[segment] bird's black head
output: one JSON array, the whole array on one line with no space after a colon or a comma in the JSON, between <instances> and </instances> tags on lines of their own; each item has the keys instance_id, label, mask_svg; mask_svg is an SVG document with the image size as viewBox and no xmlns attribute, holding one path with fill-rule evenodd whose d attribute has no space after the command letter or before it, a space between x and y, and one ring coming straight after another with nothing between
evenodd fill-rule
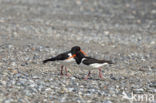
<instances>
[{"instance_id":1,"label":"bird's black head","mask_svg":"<svg viewBox=\"0 0 156 103\"><path fill-rule=\"evenodd\" d=\"M75 53L80 52L84 54L85 55L87 55L84 51L83 52L79 46L75 46L71 48L71 51L72 55L77 54Z\"/></svg>"},{"instance_id":2,"label":"bird's black head","mask_svg":"<svg viewBox=\"0 0 156 103\"><path fill-rule=\"evenodd\" d=\"M81 59L85 57L85 55L80 51L76 53L76 57L80 58Z\"/></svg>"},{"instance_id":3,"label":"bird's black head","mask_svg":"<svg viewBox=\"0 0 156 103\"><path fill-rule=\"evenodd\" d=\"M78 65L79 64L80 64L83 57L85 57L86 53L84 51L83 52L79 46L75 46L71 48L72 57L74 57Z\"/></svg>"},{"instance_id":4,"label":"bird's black head","mask_svg":"<svg viewBox=\"0 0 156 103\"><path fill-rule=\"evenodd\" d=\"M78 46L75 46L71 48L71 53L74 54L75 54L81 50L82 49Z\"/></svg>"}]
</instances>

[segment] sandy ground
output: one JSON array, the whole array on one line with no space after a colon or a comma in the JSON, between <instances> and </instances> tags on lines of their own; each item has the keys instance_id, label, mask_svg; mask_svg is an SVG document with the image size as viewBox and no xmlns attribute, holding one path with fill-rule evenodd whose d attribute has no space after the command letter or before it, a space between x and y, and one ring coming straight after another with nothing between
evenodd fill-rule
<instances>
[{"instance_id":1,"label":"sandy ground","mask_svg":"<svg viewBox=\"0 0 156 103\"><path fill-rule=\"evenodd\" d=\"M151 95L155 98L151 101L156 103L156 25L156 2L153 0L74 0L76 1L68 0L0 0L0 102L7 103L13 103L17 102L25 103L54 102L91 103L97 102L100 103L119 103L138 102L136 103L145 102L151 102L150 99L141 101L137 99L127 99L122 98L125 92L128 98L132 97L131 93L140 94L149 94L148 99ZM42 64L42 60L51 57L68 50L75 45L79 46L90 56L100 59L105 59L112 60L116 64L104 67L102 71L104 78L100 80L98 77L98 70L93 70L91 78L86 81L82 78L87 74L88 70L75 64L68 65L69 70L72 71L71 77L60 76L59 74L60 64L55 62L44 65Z\"/></svg>"}]
</instances>

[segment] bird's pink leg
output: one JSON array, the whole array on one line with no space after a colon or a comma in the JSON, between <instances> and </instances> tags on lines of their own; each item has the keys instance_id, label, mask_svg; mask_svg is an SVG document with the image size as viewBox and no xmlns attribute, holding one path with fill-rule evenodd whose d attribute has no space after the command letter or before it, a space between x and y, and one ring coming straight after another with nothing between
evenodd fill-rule
<instances>
[{"instance_id":1,"label":"bird's pink leg","mask_svg":"<svg viewBox=\"0 0 156 103\"><path fill-rule=\"evenodd\" d=\"M88 80L88 76L89 78L91 73L89 69L88 75L84 78L84 80Z\"/></svg>"},{"instance_id":2,"label":"bird's pink leg","mask_svg":"<svg viewBox=\"0 0 156 103\"><path fill-rule=\"evenodd\" d=\"M62 64L61 68L60 75L63 75L63 68L64 66Z\"/></svg>"},{"instance_id":3,"label":"bird's pink leg","mask_svg":"<svg viewBox=\"0 0 156 103\"><path fill-rule=\"evenodd\" d=\"M69 77L70 75L69 76L66 66L65 68L66 74L65 75Z\"/></svg>"},{"instance_id":4,"label":"bird's pink leg","mask_svg":"<svg viewBox=\"0 0 156 103\"><path fill-rule=\"evenodd\" d=\"M102 78L103 78L102 73L102 71L100 67L99 70L99 77Z\"/></svg>"}]
</instances>

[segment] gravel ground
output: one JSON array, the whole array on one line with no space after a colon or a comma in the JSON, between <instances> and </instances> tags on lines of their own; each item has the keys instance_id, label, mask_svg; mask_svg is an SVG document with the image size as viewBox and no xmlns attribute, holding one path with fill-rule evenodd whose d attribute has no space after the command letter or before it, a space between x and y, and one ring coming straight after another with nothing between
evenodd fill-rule
<instances>
[{"instance_id":1,"label":"gravel ground","mask_svg":"<svg viewBox=\"0 0 156 103\"><path fill-rule=\"evenodd\" d=\"M150 102L156 103L156 25L156 0L0 0L0 102L5 103L50 103L48 102L56 103L60 102L73 103L129 103L133 101L133 103ZM108 66L102 68L104 79L99 79L97 74L98 70L93 70L91 78L86 81L82 79L88 72L85 68L81 68L75 64L68 65L68 67L72 73L71 77L61 76L59 74L60 65L55 62L44 65L42 64L42 60L58 54L69 49L78 44L87 54L98 59L109 59L115 62L115 64ZM148 94L148 98L150 97L155 98L141 101L137 98L131 99L133 97L132 93L138 95ZM125 96L130 99L123 98Z\"/></svg>"}]
</instances>

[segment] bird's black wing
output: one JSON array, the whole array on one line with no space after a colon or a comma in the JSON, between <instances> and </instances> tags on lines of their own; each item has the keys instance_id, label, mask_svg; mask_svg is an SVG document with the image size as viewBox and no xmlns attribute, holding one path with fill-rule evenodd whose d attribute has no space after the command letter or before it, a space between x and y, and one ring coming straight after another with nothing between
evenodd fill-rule
<instances>
[{"instance_id":1,"label":"bird's black wing","mask_svg":"<svg viewBox=\"0 0 156 103\"><path fill-rule=\"evenodd\" d=\"M99 63L100 64L105 63L112 64L112 62L108 60L98 60L94 58L89 57L85 57L85 61L84 59L83 62L85 65L89 65L95 63Z\"/></svg>"},{"instance_id":2,"label":"bird's black wing","mask_svg":"<svg viewBox=\"0 0 156 103\"><path fill-rule=\"evenodd\" d=\"M67 54L71 52L69 50L68 52L62 53L55 57L56 60L64 60L68 58L70 56Z\"/></svg>"},{"instance_id":3,"label":"bird's black wing","mask_svg":"<svg viewBox=\"0 0 156 103\"><path fill-rule=\"evenodd\" d=\"M62 53L58 55L55 57L53 57L49 59L44 60L43 63L48 63L46 62L53 61L64 60L68 58L70 56L67 54L71 52L69 51Z\"/></svg>"},{"instance_id":4,"label":"bird's black wing","mask_svg":"<svg viewBox=\"0 0 156 103\"><path fill-rule=\"evenodd\" d=\"M84 63L82 64L88 65L99 62L95 59L90 57L85 57L85 58L82 62Z\"/></svg>"}]
</instances>

